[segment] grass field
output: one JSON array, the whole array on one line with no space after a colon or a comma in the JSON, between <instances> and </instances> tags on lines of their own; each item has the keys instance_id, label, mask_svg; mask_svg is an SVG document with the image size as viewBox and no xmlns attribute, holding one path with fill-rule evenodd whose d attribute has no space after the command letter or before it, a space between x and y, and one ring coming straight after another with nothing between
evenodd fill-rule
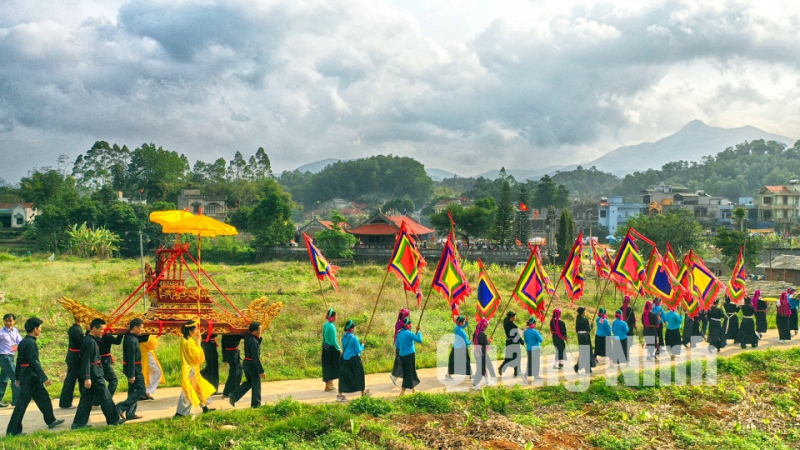
<instances>
[{"instance_id":1,"label":"grass field","mask_svg":"<svg viewBox=\"0 0 800 450\"><path fill-rule=\"evenodd\" d=\"M66 333L72 318L55 300L64 295L101 311L111 311L134 290L141 280L138 260L114 260L94 261L67 257L49 262L44 254L20 258L0 253L0 291L4 292L5 302L0 308L0 314L13 311L17 316L20 330L26 318L35 315L45 320L44 331L39 341L44 368L54 382L49 391L53 394L60 392L62 379L65 373ZM320 377L321 329L326 311L317 281L307 263L271 262L257 265L237 266L210 264L204 266L211 276L240 308L254 299L265 295L270 301L283 301L284 308L265 335L261 350L268 380L299 379ZM342 268L338 276L340 293L335 293L327 282L322 284L326 298L338 311L339 325L352 318L358 324L357 333L362 339L386 271L385 266L358 265ZM364 362L367 373L390 372L394 356L392 338L398 310L411 301L412 319L416 324L420 311L412 294L406 297L397 278L389 274L368 339ZM433 292L421 326L426 342L419 347L417 360L420 367L436 366L435 339L452 333L453 326L448 305L442 296ZM178 385L180 363L177 339L167 336L162 339L158 352L169 387ZM519 277L519 271L491 265L490 273L504 301L488 330L492 331ZM587 306L590 315L597 305L596 294L602 287L592 271L587 270L586 294L580 304ZM554 306L564 309L564 319L573 335L575 312L567 300L554 300ZM619 307L622 298L610 286L605 295L605 308L613 310ZM464 269L469 280L475 284L478 277L478 264L466 263ZM474 294L462 309L474 326L475 300ZM423 276L424 293L427 294L435 267L429 267ZM519 314L518 323L523 323L527 316L515 302L509 308ZM495 342L501 350L505 342L501 326L495 334ZM554 281L559 274L551 267L550 274ZM639 299L635 310L641 311L644 301ZM115 346L113 352L121 357L121 350ZM224 383L226 375L223 365L221 376ZM118 389L127 389L124 380ZM559 294L565 299L562 287Z\"/></svg>"},{"instance_id":2,"label":"grass field","mask_svg":"<svg viewBox=\"0 0 800 450\"><path fill-rule=\"evenodd\" d=\"M346 405L307 405L288 399L256 409L216 412L191 419L167 419L75 432L49 433L43 432L5 440L7 447L50 449L76 448L89 449L172 449L197 448L234 449L409 449L454 448L464 449L591 448L614 450L638 449L731 448L746 450L774 449L778 450L800 448L799 410L800 392L800 349L752 351L717 361L717 385L679 386L658 386L659 374L655 373L656 386L646 387L608 387L602 378L594 380L586 392L570 392L561 385L536 389L488 388L473 394L416 394L393 399L359 398Z\"/></svg>"}]
</instances>

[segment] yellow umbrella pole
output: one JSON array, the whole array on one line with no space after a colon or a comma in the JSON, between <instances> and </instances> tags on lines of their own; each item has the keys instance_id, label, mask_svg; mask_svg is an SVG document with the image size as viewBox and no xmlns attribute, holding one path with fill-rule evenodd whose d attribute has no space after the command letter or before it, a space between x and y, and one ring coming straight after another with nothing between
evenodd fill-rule
<instances>
[{"instance_id":1,"label":"yellow umbrella pole","mask_svg":"<svg viewBox=\"0 0 800 450\"><path fill-rule=\"evenodd\" d=\"M199 273L200 275L201 255L201 234L198 233L198 251L197 268L198 272L197 287L197 301L198 323L201 319L200 308L200 299L201 291L200 280ZM199 327L199 322L198 325Z\"/></svg>"}]
</instances>

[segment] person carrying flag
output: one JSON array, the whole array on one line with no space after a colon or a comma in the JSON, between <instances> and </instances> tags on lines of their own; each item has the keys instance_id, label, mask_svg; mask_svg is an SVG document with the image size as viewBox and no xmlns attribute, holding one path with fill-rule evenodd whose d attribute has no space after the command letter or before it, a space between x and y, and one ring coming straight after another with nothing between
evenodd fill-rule
<instances>
[{"instance_id":1,"label":"person carrying flag","mask_svg":"<svg viewBox=\"0 0 800 450\"><path fill-rule=\"evenodd\" d=\"M493 339L487 337L485 330L488 328L489 322L487 318L481 318L476 325L475 331L473 334L473 347L476 360L476 374L473 380L472 389L479 389L478 386L483 378L486 377L486 382L487 386L491 386L496 383L491 379L496 377L493 366L488 350Z\"/></svg>"},{"instance_id":2,"label":"person carrying flag","mask_svg":"<svg viewBox=\"0 0 800 450\"><path fill-rule=\"evenodd\" d=\"M416 369L416 352L415 343L423 343L423 338L418 324L416 328L416 334L410 331L412 324L411 319L407 318L404 321L404 328L398 333L395 344L402 362L403 372L403 380L400 395L404 395L407 389L411 389L414 394L416 391L416 387L420 382Z\"/></svg>"},{"instance_id":3,"label":"person carrying flag","mask_svg":"<svg viewBox=\"0 0 800 450\"><path fill-rule=\"evenodd\" d=\"M550 322L550 330L554 345L556 349L554 369L563 369L563 363L566 359L566 346L568 338L567 329L565 322L561 320L561 314L562 312L560 308L555 308L553 312L553 316Z\"/></svg>"},{"instance_id":4,"label":"person carrying flag","mask_svg":"<svg viewBox=\"0 0 800 450\"><path fill-rule=\"evenodd\" d=\"M498 369L499 376L502 376L504 371L507 367L513 367L515 379L519 374L522 363L522 359L521 346L525 344L522 338L522 333L515 322L516 317L516 313L512 311L508 311L504 320L503 326L506 337L505 357L503 362ZM523 382L528 383L527 376L524 372L522 374Z\"/></svg>"},{"instance_id":5,"label":"person carrying flag","mask_svg":"<svg viewBox=\"0 0 800 450\"><path fill-rule=\"evenodd\" d=\"M666 332L666 348L672 360L677 356L681 354L681 344L682 342L680 329L683 321L682 316L677 313L675 307L672 307L669 312L665 314Z\"/></svg>"},{"instance_id":6,"label":"person carrying flag","mask_svg":"<svg viewBox=\"0 0 800 450\"><path fill-rule=\"evenodd\" d=\"M336 311L331 307L326 314L326 321L322 328L322 355L321 359L323 378L325 385L324 391L335 391L333 381L339 378L339 365L341 354L341 349L338 342L336 328L334 324L336 317Z\"/></svg>"},{"instance_id":7,"label":"person carrying flag","mask_svg":"<svg viewBox=\"0 0 800 450\"><path fill-rule=\"evenodd\" d=\"M723 334L722 338L726 340L732 338L734 343L738 343L739 327L739 321L738 314L740 307L732 302L730 297L726 295L725 302L723 306L726 317L723 326ZM725 342L723 342L723 347L725 346Z\"/></svg>"},{"instance_id":8,"label":"person carrying flag","mask_svg":"<svg viewBox=\"0 0 800 450\"><path fill-rule=\"evenodd\" d=\"M625 352L626 362L634 341L634 333L637 328L636 323L636 316L634 310L630 306L630 301L631 299L629 295L625 295L620 310L622 314L622 319L626 322L628 329L626 342L627 348Z\"/></svg>"},{"instance_id":9,"label":"person carrying flag","mask_svg":"<svg viewBox=\"0 0 800 450\"><path fill-rule=\"evenodd\" d=\"M543 337L539 331L535 329L537 322L535 318L531 317L527 322L527 327L524 333L524 339L527 351L527 375L529 379L538 380L544 379L540 375L540 371L541 345L543 341Z\"/></svg>"},{"instance_id":10,"label":"person carrying flag","mask_svg":"<svg viewBox=\"0 0 800 450\"><path fill-rule=\"evenodd\" d=\"M629 346L627 341L632 338L629 334L629 328L627 323L623 318L623 314L622 310L617 310L615 313L615 320L612 325L613 345L612 351L614 356L612 360L612 364L628 364L628 356Z\"/></svg>"},{"instance_id":11,"label":"person carrying flag","mask_svg":"<svg viewBox=\"0 0 800 450\"><path fill-rule=\"evenodd\" d=\"M726 339L722 323L726 316L722 309L718 307L720 299L716 299L708 312L709 325L708 330L708 349L711 353L715 348L717 352L726 345Z\"/></svg>"},{"instance_id":12,"label":"person carrying flag","mask_svg":"<svg viewBox=\"0 0 800 450\"><path fill-rule=\"evenodd\" d=\"M449 355L448 364L448 372L445 378L451 379L454 374L471 376L471 363L469 353L469 347L471 343L465 331L467 324L467 318L463 316L458 316L454 330L454 342Z\"/></svg>"},{"instance_id":13,"label":"person carrying flag","mask_svg":"<svg viewBox=\"0 0 800 450\"><path fill-rule=\"evenodd\" d=\"M397 337L399 333L405 326L405 319L409 317L410 311L406 308L401 308L398 314L398 318L396 322L393 343L393 347L395 347L395 358L392 371L390 375L390 379L395 386L397 386L397 378L403 378L403 372L402 361L399 355L399 350L396 345Z\"/></svg>"},{"instance_id":14,"label":"person carrying flag","mask_svg":"<svg viewBox=\"0 0 800 450\"><path fill-rule=\"evenodd\" d=\"M747 299L741 307L741 310L743 314L742 320L738 330L738 341L744 350L749 343L754 348L758 347L758 335L756 334L755 319L755 308L753 305L757 302L753 302L751 299ZM758 290L756 292L760 293Z\"/></svg>"},{"instance_id":15,"label":"person carrying flag","mask_svg":"<svg viewBox=\"0 0 800 450\"><path fill-rule=\"evenodd\" d=\"M642 316L642 320L644 328L643 334L647 351L647 360L654 360L656 353L657 339L657 335L659 318L657 314L653 312L653 304L649 299L645 304Z\"/></svg>"},{"instance_id":16,"label":"person carrying flag","mask_svg":"<svg viewBox=\"0 0 800 450\"><path fill-rule=\"evenodd\" d=\"M611 362L612 360L610 348L611 346L611 335L612 333L611 326L607 318L607 314L605 308L598 308L597 317L595 320L596 324L595 347L595 355L596 359L602 357L608 357Z\"/></svg>"}]
</instances>

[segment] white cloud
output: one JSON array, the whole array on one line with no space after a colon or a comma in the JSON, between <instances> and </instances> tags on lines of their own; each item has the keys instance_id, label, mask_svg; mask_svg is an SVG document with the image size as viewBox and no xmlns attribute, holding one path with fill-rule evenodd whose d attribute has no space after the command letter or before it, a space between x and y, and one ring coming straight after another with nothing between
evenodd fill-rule
<instances>
[{"instance_id":1,"label":"white cloud","mask_svg":"<svg viewBox=\"0 0 800 450\"><path fill-rule=\"evenodd\" d=\"M800 137L798 43L799 9L790 3L757 1L551 2L518 0L484 1L385 1L353 0L344 2L230 1L35 2L9 0L0 6L0 177L15 181L35 164L50 164L61 152L76 156L101 139L135 147L147 141L208 161L265 147L276 167L288 169L326 157L352 158L381 152L415 156L427 164L469 175L500 165L531 168L584 161L620 145L658 139L696 118L725 128L749 124L792 137Z\"/></svg>"}]
</instances>

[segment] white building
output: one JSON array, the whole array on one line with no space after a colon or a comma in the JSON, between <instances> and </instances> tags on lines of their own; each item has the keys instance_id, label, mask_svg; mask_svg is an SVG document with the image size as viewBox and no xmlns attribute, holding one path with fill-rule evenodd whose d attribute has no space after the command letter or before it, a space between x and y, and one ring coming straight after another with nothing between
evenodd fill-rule
<instances>
[{"instance_id":1,"label":"white building","mask_svg":"<svg viewBox=\"0 0 800 450\"><path fill-rule=\"evenodd\" d=\"M34 209L32 203L0 203L0 228L20 228L32 222L38 213L38 211Z\"/></svg>"},{"instance_id":2,"label":"white building","mask_svg":"<svg viewBox=\"0 0 800 450\"><path fill-rule=\"evenodd\" d=\"M629 218L647 211L648 205L643 203L625 203L622 196L615 196L617 197L602 198L598 210L598 224L608 228L609 235L615 235L619 228L626 228Z\"/></svg>"}]
</instances>

